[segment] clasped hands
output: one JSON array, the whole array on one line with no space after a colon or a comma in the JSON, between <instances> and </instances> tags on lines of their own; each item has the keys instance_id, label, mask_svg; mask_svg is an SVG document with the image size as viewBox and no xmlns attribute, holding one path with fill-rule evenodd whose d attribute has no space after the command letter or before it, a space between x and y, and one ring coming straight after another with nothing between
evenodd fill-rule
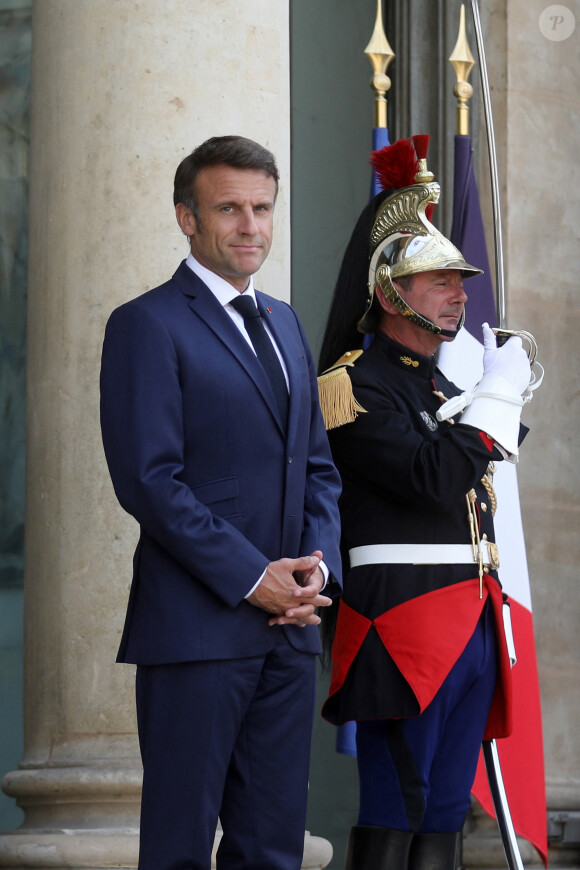
<instances>
[{"instance_id":1,"label":"clasped hands","mask_svg":"<svg viewBox=\"0 0 580 870\"><path fill-rule=\"evenodd\" d=\"M320 594L324 581L324 576L319 564L323 554L318 550L311 555L294 559L284 558L269 563L260 583L246 601L274 615L268 621L269 626L291 624L302 626L320 624L320 618L316 612L316 607L329 606L332 602L330 598Z\"/></svg>"}]
</instances>

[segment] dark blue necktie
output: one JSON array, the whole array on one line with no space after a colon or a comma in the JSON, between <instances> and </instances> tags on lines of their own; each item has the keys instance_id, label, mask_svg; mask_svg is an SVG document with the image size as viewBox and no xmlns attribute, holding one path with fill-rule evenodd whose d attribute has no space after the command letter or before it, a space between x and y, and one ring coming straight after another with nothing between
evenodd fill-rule
<instances>
[{"instance_id":1,"label":"dark blue necktie","mask_svg":"<svg viewBox=\"0 0 580 870\"><path fill-rule=\"evenodd\" d=\"M284 431L286 430L288 413L288 391L284 374L281 364L270 338L263 324L261 316L251 296L240 295L230 303L242 316L244 320L244 324L253 346L257 357L268 377L277 403Z\"/></svg>"}]
</instances>

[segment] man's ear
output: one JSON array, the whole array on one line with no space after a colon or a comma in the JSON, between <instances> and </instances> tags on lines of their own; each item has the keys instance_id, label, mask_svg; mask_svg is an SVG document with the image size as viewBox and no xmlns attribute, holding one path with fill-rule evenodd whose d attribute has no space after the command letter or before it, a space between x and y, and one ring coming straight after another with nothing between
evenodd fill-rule
<instances>
[{"instance_id":1,"label":"man's ear","mask_svg":"<svg viewBox=\"0 0 580 870\"><path fill-rule=\"evenodd\" d=\"M175 208L177 221L183 233L189 237L193 235L197 230L197 222L191 210L184 203L178 203Z\"/></svg>"}]
</instances>

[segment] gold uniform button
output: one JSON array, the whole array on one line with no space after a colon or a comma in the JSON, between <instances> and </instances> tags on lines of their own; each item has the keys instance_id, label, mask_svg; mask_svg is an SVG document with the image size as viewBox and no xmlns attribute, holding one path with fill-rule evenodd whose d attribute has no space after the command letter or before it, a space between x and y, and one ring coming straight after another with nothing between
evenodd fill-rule
<instances>
[{"instance_id":1,"label":"gold uniform button","mask_svg":"<svg viewBox=\"0 0 580 870\"><path fill-rule=\"evenodd\" d=\"M487 504L482 502L481 505L481 510L484 512L488 511L487 510Z\"/></svg>"}]
</instances>

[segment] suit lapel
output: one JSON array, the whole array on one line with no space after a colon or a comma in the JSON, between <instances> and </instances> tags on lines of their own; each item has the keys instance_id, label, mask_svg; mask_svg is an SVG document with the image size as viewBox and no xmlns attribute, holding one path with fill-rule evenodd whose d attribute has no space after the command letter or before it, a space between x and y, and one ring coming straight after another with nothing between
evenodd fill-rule
<instances>
[{"instance_id":1,"label":"suit lapel","mask_svg":"<svg viewBox=\"0 0 580 870\"><path fill-rule=\"evenodd\" d=\"M209 289L183 261L173 277L187 298L188 306L212 331L215 335L245 369L269 408L278 426L281 430L279 414L274 395L268 377L247 342L220 303Z\"/></svg>"}]
</instances>

